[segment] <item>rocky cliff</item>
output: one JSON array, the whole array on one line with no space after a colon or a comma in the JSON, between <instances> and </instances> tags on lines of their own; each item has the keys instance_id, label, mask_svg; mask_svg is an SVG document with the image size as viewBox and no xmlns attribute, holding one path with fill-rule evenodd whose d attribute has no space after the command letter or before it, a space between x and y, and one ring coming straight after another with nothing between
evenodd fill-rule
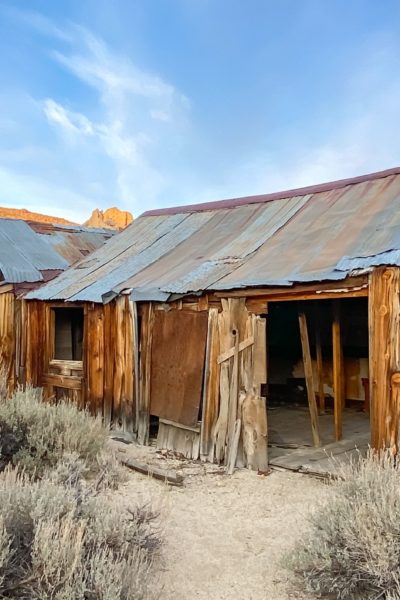
<instances>
[{"instance_id":1,"label":"rocky cliff","mask_svg":"<svg viewBox=\"0 0 400 600\"><path fill-rule=\"evenodd\" d=\"M130 212L126 211L122 211L115 207L103 211L99 209L93 210L92 215L83 225L89 227L116 229L120 230L124 228L132 222L133 218ZM78 224L63 218L41 214L24 209L0 207L0 218L19 219L44 223L49 223L69 225L76 225Z\"/></svg>"},{"instance_id":2,"label":"rocky cliff","mask_svg":"<svg viewBox=\"0 0 400 600\"><path fill-rule=\"evenodd\" d=\"M123 229L129 225L133 221L133 217L131 213L127 211L122 211L115 207L113 207L103 211L99 209L94 209L91 216L84 224L85 226L94 227L116 229Z\"/></svg>"}]
</instances>

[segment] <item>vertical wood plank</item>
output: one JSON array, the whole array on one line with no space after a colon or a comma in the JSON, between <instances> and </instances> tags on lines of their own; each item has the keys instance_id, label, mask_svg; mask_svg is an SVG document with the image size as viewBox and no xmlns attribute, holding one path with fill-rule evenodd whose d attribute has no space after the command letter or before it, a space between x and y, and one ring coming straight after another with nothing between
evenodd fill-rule
<instances>
[{"instance_id":1,"label":"vertical wood plank","mask_svg":"<svg viewBox=\"0 0 400 600\"><path fill-rule=\"evenodd\" d=\"M134 379L134 392L135 412L135 416L134 431L137 433L139 421L140 387L139 383L139 358L140 354L139 349L139 341L138 318L137 303L132 301L133 336L133 357Z\"/></svg>"},{"instance_id":2,"label":"vertical wood plank","mask_svg":"<svg viewBox=\"0 0 400 600\"><path fill-rule=\"evenodd\" d=\"M390 445L393 432L397 426L398 415L396 408L397 401L392 389L392 374L400 372L400 269L396 267L382 267L376 269L371 273L369 283L369 359L370 405L372 444L377 449Z\"/></svg>"},{"instance_id":3,"label":"vertical wood plank","mask_svg":"<svg viewBox=\"0 0 400 600\"><path fill-rule=\"evenodd\" d=\"M105 342L104 365L104 388L103 415L105 426L111 426L112 419L113 399L113 385L114 363L114 320L114 302L111 302L103 306L104 320L104 338Z\"/></svg>"},{"instance_id":4,"label":"vertical wood plank","mask_svg":"<svg viewBox=\"0 0 400 600\"><path fill-rule=\"evenodd\" d=\"M312 365L308 333L306 317L304 313L299 313L299 321L300 333L303 356L304 367L306 383L308 400L310 415L313 440L315 448L321 445L319 426L318 412L314 390L313 379Z\"/></svg>"},{"instance_id":5,"label":"vertical wood plank","mask_svg":"<svg viewBox=\"0 0 400 600\"><path fill-rule=\"evenodd\" d=\"M214 308L209 310L208 321L207 342L204 373L203 404L200 445L200 454L203 461L213 456L214 452L212 441L212 431L217 415L219 395L219 368L217 361L219 351L218 328L218 309Z\"/></svg>"},{"instance_id":6,"label":"vertical wood plank","mask_svg":"<svg viewBox=\"0 0 400 600\"><path fill-rule=\"evenodd\" d=\"M343 359L341 334L340 311L340 305L338 300L335 300L333 307L332 340L333 362L333 379L334 401L334 415L335 439L338 441L342 439L342 418L344 395L343 391L344 387L344 378Z\"/></svg>"},{"instance_id":7,"label":"vertical wood plank","mask_svg":"<svg viewBox=\"0 0 400 600\"><path fill-rule=\"evenodd\" d=\"M86 343L85 368L86 374L87 396L86 400L91 412L96 415L103 415L104 381L104 318L103 305L93 304L88 307L86 315L85 331Z\"/></svg>"},{"instance_id":8,"label":"vertical wood plank","mask_svg":"<svg viewBox=\"0 0 400 600\"><path fill-rule=\"evenodd\" d=\"M150 398L151 372L151 362L152 334L154 319L154 308L153 303L149 302L144 308L142 318L141 339L140 344L141 348L140 361L140 404L138 430L138 443L143 444L148 443L149 436Z\"/></svg>"},{"instance_id":9,"label":"vertical wood plank","mask_svg":"<svg viewBox=\"0 0 400 600\"><path fill-rule=\"evenodd\" d=\"M133 343L134 332L133 329L133 304L126 295L124 298L124 342L125 346L124 355L124 380L123 395L124 417L124 430L132 433L134 429L135 411L134 378L134 366Z\"/></svg>"}]
</instances>

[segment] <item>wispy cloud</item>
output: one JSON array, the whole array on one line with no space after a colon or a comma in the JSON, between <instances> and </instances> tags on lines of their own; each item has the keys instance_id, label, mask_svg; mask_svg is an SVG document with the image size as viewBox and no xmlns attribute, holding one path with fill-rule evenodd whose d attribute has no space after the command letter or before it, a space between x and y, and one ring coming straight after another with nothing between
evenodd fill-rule
<instances>
[{"instance_id":1,"label":"wispy cloud","mask_svg":"<svg viewBox=\"0 0 400 600\"><path fill-rule=\"evenodd\" d=\"M399 53L398 40L382 37L371 39L338 84L341 90L340 107L326 101L326 114L313 115L313 89L309 89L309 106L295 123L277 123L274 132L266 131L253 146L240 147L240 133L247 125L231 115L232 129L238 131L236 145L224 140L214 117L209 120L202 114L203 122L194 122L200 112L197 97L189 98L173 83L158 73L143 68L138 58L125 53L123 39L118 51L93 31L71 22L55 22L38 13L10 8L5 12L39 39L41 68L49 75L41 87L34 84L35 93L22 81L18 90L0 89L0 202L67 215L76 220L84 220L92 209L116 204L137 214L149 207L261 193L320 182L385 168L400 163L400 88L396 76ZM248 117L251 127L258 118L255 114Z\"/></svg>"},{"instance_id":2,"label":"wispy cloud","mask_svg":"<svg viewBox=\"0 0 400 600\"><path fill-rule=\"evenodd\" d=\"M159 196L171 184L170 175L163 162L164 147L180 143L182 133L189 121L190 102L176 87L158 75L141 68L125 55L114 50L99 36L75 23L56 23L36 12L10 9L8 15L42 36L49 60L72 79L74 92L70 97L49 85L47 97L30 99L27 112L16 114L16 122L29 121L29 130L35 139L35 144L25 139L18 149L0 148L0 161L3 154L5 169L1 176L6 185L1 194L4 198L7 187L7 197L3 202L20 202L22 196L32 197L31 190L41 190L41 197L52 198L47 210L54 212L61 195L58 190L64 185L70 192L69 207L73 198L80 199L74 208L79 216L91 197L92 208L116 204L137 214L146 208L155 205ZM36 160L31 163L31 172L22 172L19 184L11 185L12 173L17 174L16 163L24 147L34 147L36 142L38 153L43 145L53 155L39 170ZM5 115L18 111L12 106L16 98L7 98ZM81 101L86 92L76 94L78 89L90 91L91 103ZM23 195L22 190L29 179L30 186ZM69 166L75 174L79 170L79 177L68 172ZM49 193L44 192L47 177Z\"/></svg>"},{"instance_id":3,"label":"wispy cloud","mask_svg":"<svg viewBox=\"0 0 400 600\"><path fill-rule=\"evenodd\" d=\"M144 203L149 204L156 203L157 197L167 183L166 175L155 166L153 158L161 149L166 136L174 136L187 118L188 100L172 85L157 76L140 69L125 57L114 53L101 39L82 27L73 26L69 32L70 43L65 51L52 51L53 58L83 83L98 93L98 103L93 112L101 114L102 120L95 123L87 113L73 111L50 97L44 101L44 111L50 123L64 132L75 137L75 144L80 143L76 136L93 136L93 144L100 144L104 154L112 160L116 171L116 185L120 199L125 207L137 212Z\"/></svg>"}]
</instances>

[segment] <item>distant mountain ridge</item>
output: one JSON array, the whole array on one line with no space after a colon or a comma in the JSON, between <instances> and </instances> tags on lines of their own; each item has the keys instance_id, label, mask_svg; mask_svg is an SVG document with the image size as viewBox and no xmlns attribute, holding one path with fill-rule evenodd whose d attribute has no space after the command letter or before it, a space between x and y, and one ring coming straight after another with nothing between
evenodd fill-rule
<instances>
[{"instance_id":1,"label":"distant mountain ridge","mask_svg":"<svg viewBox=\"0 0 400 600\"><path fill-rule=\"evenodd\" d=\"M82 224L85 226L90 227L122 230L134 220L131 212L119 210L116 206L103 211L99 209L93 210L91 217ZM0 207L0 218L17 219L42 223L46 223L68 225L79 225L78 223L59 217L33 212L27 209Z\"/></svg>"},{"instance_id":2,"label":"distant mountain ridge","mask_svg":"<svg viewBox=\"0 0 400 600\"><path fill-rule=\"evenodd\" d=\"M14 208L0 207L0 218L17 219L25 220L30 221L35 221L45 223L52 223L70 225L76 225L78 224L63 218L46 215L30 211L31 210Z\"/></svg>"}]
</instances>

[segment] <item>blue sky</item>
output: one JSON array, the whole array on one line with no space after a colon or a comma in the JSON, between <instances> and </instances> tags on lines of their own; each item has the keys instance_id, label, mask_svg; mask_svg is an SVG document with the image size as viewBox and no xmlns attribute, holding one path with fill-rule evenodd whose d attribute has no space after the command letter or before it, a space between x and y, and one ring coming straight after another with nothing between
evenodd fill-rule
<instances>
[{"instance_id":1,"label":"blue sky","mask_svg":"<svg viewBox=\"0 0 400 600\"><path fill-rule=\"evenodd\" d=\"M137 215L150 208L269 192L379 170L400 164L400 9L399 1L351 0L53 0L0 1L0 205L21 207L82 221L95 209L116 205Z\"/></svg>"}]
</instances>

